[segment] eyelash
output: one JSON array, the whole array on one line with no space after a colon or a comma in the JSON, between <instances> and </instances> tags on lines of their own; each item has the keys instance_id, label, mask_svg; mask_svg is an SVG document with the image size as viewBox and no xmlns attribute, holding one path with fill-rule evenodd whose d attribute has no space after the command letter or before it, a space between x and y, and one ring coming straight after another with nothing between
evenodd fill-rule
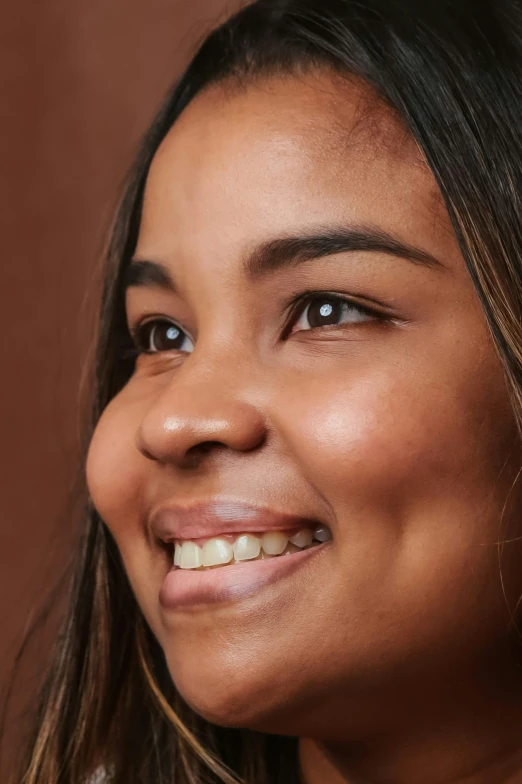
<instances>
[{"instance_id":1,"label":"eyelash","mask_svg":"<svg viewBox=\"0 0 522 784\"><path fill-rule=\"evenodd\" d=\"M314 291L298 295L289 304L290 314L283 328L283 339L287 339L293 325L303 314L308 306L315 300L328 300L347 305L350 309L373 320L386 321L386 316L378 311L363 305L341 295L324 291L320 292ZM187 333L175 322L165 318L155 318L137 324L129 329L133 345L126 356L137 356L141 354L150 355L164 353L162 350L152 351L145 346L149 346L153 327L159 324L167 324L177 328L188 337ZM318 330L337 329L350 325L334 324L317 326L304 330L297 330L308 332Z\"/></svg>"}]
</instances>

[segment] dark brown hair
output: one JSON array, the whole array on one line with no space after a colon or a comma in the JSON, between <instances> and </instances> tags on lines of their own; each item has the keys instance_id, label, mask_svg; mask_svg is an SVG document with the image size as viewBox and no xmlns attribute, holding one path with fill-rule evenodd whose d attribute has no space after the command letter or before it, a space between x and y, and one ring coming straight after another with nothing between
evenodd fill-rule
<instances>
[{"instance_id":1,"label":"dark brown hair","mask_svg":"<svg viewBox=\"0 0 522 784\"><path fill-rule=\"evenodd\" d=\"M165 135L190 101L209 85L228 79L247 86L254 79L321 68L349 78L361 78L399 115L418 144L437 181L499 353L518 422L522 423L522 341L521 337L522 259L522 16L520 3L513 0L340 0L260 0L240 11L208 36L168 98L147 135L121 203L107 257L93 383L95 400L86 438L86 446L104 408L133 373L122 293L122 280L136 243L144 185L152 158ZM298 781L297 739L214 726L197 715L176 692L159 646L145 622L131 590L118 551L107 528L87 498L85 530L77 560L69 607L40 703L34 735L22 778L23 784L84 784L99 766L112 773L114 784L191 784L244 781L250 784L290 784Z\"/></svg>"}]
</instances>

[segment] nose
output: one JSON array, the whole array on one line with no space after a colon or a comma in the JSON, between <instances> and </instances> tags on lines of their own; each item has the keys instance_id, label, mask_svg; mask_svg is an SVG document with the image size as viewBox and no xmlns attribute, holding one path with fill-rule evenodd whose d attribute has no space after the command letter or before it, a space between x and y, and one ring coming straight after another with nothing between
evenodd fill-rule
<instances>
[{"instance_id":1,"label":"nose","mask_svg":"<svg viewBox=\"0 0 522 784\"><path fill-rule=\"evenodd\" d=\"M192 354L184 365L175 372L173 378L149 407L138 428L136 435L136 443L140 452L149 459L162 463L176 464L181 467L197 466L204 456L219 449L227 448L239 452L250 451L260 446L266 438L266 428L265 417L253 392L254 386L248 383L248 373L241 363L222 360L218 365L201 367Z\"/></svg>"}]
</instances>

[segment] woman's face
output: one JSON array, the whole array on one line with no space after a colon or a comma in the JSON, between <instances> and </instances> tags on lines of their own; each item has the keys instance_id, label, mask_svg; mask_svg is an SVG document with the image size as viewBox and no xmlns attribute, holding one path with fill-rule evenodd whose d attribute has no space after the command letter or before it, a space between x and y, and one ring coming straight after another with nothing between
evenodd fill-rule
<instances>
[{"instance_id":1,"label":"woman's face","mask_svg":"<svg viewBox=\"0 0 522 784\"><path fill-rule=\"evenodd\" d=\"M141 262L128 277L127 315L130 328L148 322L134 374L102 415L89 450L87 473L92 499L118 544L134 593L162 649L178 691L196 710L213 722L275 732L334 737L347 727L396 721L416 703L419 716L445 692L457 694L470 673L493 671L504 655L509 617L499 572L498 540L521 534L515 519L521 499L514 481L519 462L514 423L500 367L475 293L434 180L410 137L384 108L360 87L321 74L265 80L247 89L215 86L193 100L161 145L149 172L135 259ZM173 540L195 541L199 546L221 534L230 547L239 535L318 526L327 527L332 539L304 551L210 568L172 570ZM502 563L505 595L512 606L521 588L514 545L508 545Z\"/></svg>"}]
</instances>

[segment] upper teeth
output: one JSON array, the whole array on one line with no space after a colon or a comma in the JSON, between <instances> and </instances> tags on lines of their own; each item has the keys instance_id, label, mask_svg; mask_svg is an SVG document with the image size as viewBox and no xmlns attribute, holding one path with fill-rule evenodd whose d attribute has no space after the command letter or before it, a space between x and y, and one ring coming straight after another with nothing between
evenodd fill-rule
<instances>
[{"instance_id":1,"label":"upper teeth","mask_svg":"<svg viewBox=\"0 0 522 784\"><path fill-rule=\"evenodd\" d=\"M320 542L328 541L332 537L329 529L324 526L317 526L314 530L305 528L290 536L278 531L267 531L261 537L250 534L239 534L233 543L224 538L217 537L209 539L201 546L191 540L176 544L174 550L174 565L184 569L190 569L227 564L233 560L237 562L266 556L274 556L282 554L286 551L293 552L312 545L313 538Z\"/></svg>"}]
</instances>

